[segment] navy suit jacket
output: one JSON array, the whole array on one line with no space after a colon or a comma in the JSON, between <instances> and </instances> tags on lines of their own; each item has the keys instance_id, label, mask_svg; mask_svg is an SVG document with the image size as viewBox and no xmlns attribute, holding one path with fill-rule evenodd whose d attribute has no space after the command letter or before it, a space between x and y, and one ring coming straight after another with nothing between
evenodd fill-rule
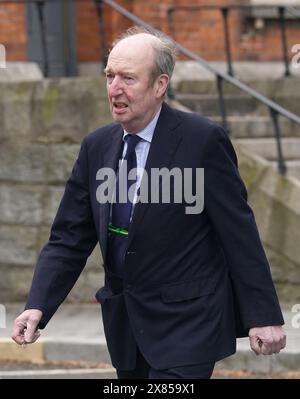
<instances>
[{"instance_id":1,"label":"navy suit jacket","mask_svg":"<svg viewBox=\"0 0 300 399\"><path fill-rule=\"evenodd\" d=\"M226 133L222 127L203 117L175 110L164 103L154 134L145 168L149 175L152 168L204 168L204 209L200 214L188 215L185 211L186 203L136 203L128 237L128 244L124 262L124 280L110 272L106 256L110 204L99 204L95 196L100 183L96 178L98 169L105 167L116 169L122 145L123 130L119 124L114 123L99 129L87 136L83 141L78 158L74 166L53 224L49 240L42 250L37 263L26 308L42 309L43 315L39 328L44 328L75 283L97 242L100 244L105 272L105 285L96 292L96 297L101 304L105 335L114 368L126 370L134 369L135 364L136 342L150 366L159 369L218 360L235 353L236 337L247 336L250 327L279 325L284 323L268 265L252 211L247 203L247 192L238 172L236 154Z\"/></svg>"}]
</instances>

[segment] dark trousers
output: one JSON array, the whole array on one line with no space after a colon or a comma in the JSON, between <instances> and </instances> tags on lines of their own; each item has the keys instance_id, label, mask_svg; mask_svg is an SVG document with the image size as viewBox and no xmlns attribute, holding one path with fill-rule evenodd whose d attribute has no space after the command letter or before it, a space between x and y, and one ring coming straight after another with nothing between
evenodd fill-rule
<instances>
[{"instance_id":1,"label":"dark trousers","mask_svg":"<svg viewBox=\"0 0 300 399\"><path fill-rule=\"evenodd\" d=\"M134 370L127 371L117 370L118 379L209 379L211 376L214 368L215 362L183 366L171 368L164 370L158 370L151 368L151 367L144 358L139 349L137 348L136 366Z\"/></svg>"}]
</instances>

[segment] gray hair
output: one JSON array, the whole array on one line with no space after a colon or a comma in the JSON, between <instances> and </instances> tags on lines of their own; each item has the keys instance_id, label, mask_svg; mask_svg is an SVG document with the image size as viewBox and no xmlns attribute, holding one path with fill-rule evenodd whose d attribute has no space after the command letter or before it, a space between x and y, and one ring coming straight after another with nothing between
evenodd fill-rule
<instances>
[{"instance_id":1,"label":"gray hair","mask_svg":"<svg viewBox=\"0 0 300 399\"><path fill-rule=\"evenodd\" d=\"M133 26L120 35L119 38L114 41L112 47L116 47L114 46L124 39L131 37L138 34L143 33L149 34L159 39L159 41L153 41L152 46L155 53L155 57L154 64L151 71L151 77L153 82L159 75L164 74L168 75L170 80L173 73L176 60L176 44L171 38L164 34L154 29L148 29L141 27L137 26Z\"/></svg>"}]
</instances>

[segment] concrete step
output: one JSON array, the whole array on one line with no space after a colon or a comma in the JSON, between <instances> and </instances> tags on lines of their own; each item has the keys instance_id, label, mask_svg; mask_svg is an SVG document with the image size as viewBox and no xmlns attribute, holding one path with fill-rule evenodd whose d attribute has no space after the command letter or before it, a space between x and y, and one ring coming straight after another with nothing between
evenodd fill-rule
<instances>
[{"instance_id":1,"label":"concrete step","mask_svg":"<svg viewBox=\"0 0 300 399\"><path fill-rule=\"evenodd\" d=\"M299 77L292 76L294 77L283 78L283 76L278 76L276 79L266 76L262 79L245 79L245 75L242 79L247 85L258 92L263 94L268 97L285 96L297 96L300 91L300 81ZM198 74L188 80L184 76L179 80L173 84L174 88L180 93L188 94L192 93L197 94L217 94L217 89L216 80L200 79ZM224 81L223 88L224 95L231 94L243 94L240 89L233 85Z\"/></svg>"},{"instance_id":2,"label":"concrete step","mask_svg":"<svg viewBox=\"0 0 300 399\"><path fill-rule=\"evenodd\" d=\"M277 152L276 141L272 138L261 138L251 139L248 138L244 139L234 139L232 144L237 144L241 146L245 150L250 153L256 154L268 160L273 161L277 161ZM300 138L282 138L282 147L283 155L286 160L300 160Z\"/></svg>"},{"instance_id":3,"label":"concrete step","mask_svg":"<svg viewBox=\"0 0 300 399\"><path fill-rule=\"evenodd\" d=\"M243 116L237 115L235 116L229 116L227 121L230 132L232 138L274 138L274 131L273 124L269 116L249 115L245 115ZM279 119L282 137L300 137L300 125L297 124L290 121L286 118L283 117ZM222 119L218 116L219 117L211 115L210 118L218 123L222 124Z\"/></svg>"},{"instance_id":4,"label":"concrete step","mask_svg":"<svg viewBox=\"0 0 300 399\"><path fill-rule=\"evenodd\" d=\"M218 96L214 94L182 93L177 91L175 94L177 100L193 111L206 115L220 115L220 112ZM228 115L242 115L254 113L260 115L269 115L269 109L264 104L249 96L242 94L229 94L224 96L226 108ZM274 101L283 107L299 115L300 113L300 102L298 98L287 96L279 96L274 98Z\"/></svg>"},{"instance_id":5,"label":"concrete step","mask_svg":"<svg viewBox=\"0 0 300 399\"><path fill-rule=\"evenodd\" d=\"M300 181L300 155L298 160L294 160L286 161L287 171L288 176L294 177L295 178ZM277 163L278 162L272 161L271 163L274 168L276 169L278 168Z\"/></svg>"},{"instance_id":6,"label":"concrete step","mask_svg":"<svg viewBox=\"0 0 300 399\"><path fill-rule=\"evenodd\" d=\"M175 93L177 100L185 106L194 112L199 113L203 115L220 116L220 109L218 99L216 95L212 94L182 93ZM261 104L253 99L242 95L227 95L225 99L226 103L226 108L228 115L241 115L254 113L261 115L266 115L267 112Z\"/></svg>"}]
</instances>

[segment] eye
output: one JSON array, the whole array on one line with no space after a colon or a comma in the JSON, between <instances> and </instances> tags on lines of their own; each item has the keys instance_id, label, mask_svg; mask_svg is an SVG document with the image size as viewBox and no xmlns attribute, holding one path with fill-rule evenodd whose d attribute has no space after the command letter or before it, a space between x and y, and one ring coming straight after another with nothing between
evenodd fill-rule
<instances>
[{"instance_id":1,"label":"eye","mask_svg":"<svg viewBox=\"0 0 300 399\"><path fill-rule=\"evenodd\" d=\"M112 83L112 82L114 78L113 74L109 73L108 74L107 72L106 77L108 83Z\"/></svg>"},{"instance_id":2,"label":"eye","mask_svg":"<svg viewBox=\"0 0 300 399\"><path fill-rule=\"evenodd\" d=\"M124 79L126 83L130 84L134 82L134 78L131 76L125 76Z\"/></svg>"}]
</instances>

